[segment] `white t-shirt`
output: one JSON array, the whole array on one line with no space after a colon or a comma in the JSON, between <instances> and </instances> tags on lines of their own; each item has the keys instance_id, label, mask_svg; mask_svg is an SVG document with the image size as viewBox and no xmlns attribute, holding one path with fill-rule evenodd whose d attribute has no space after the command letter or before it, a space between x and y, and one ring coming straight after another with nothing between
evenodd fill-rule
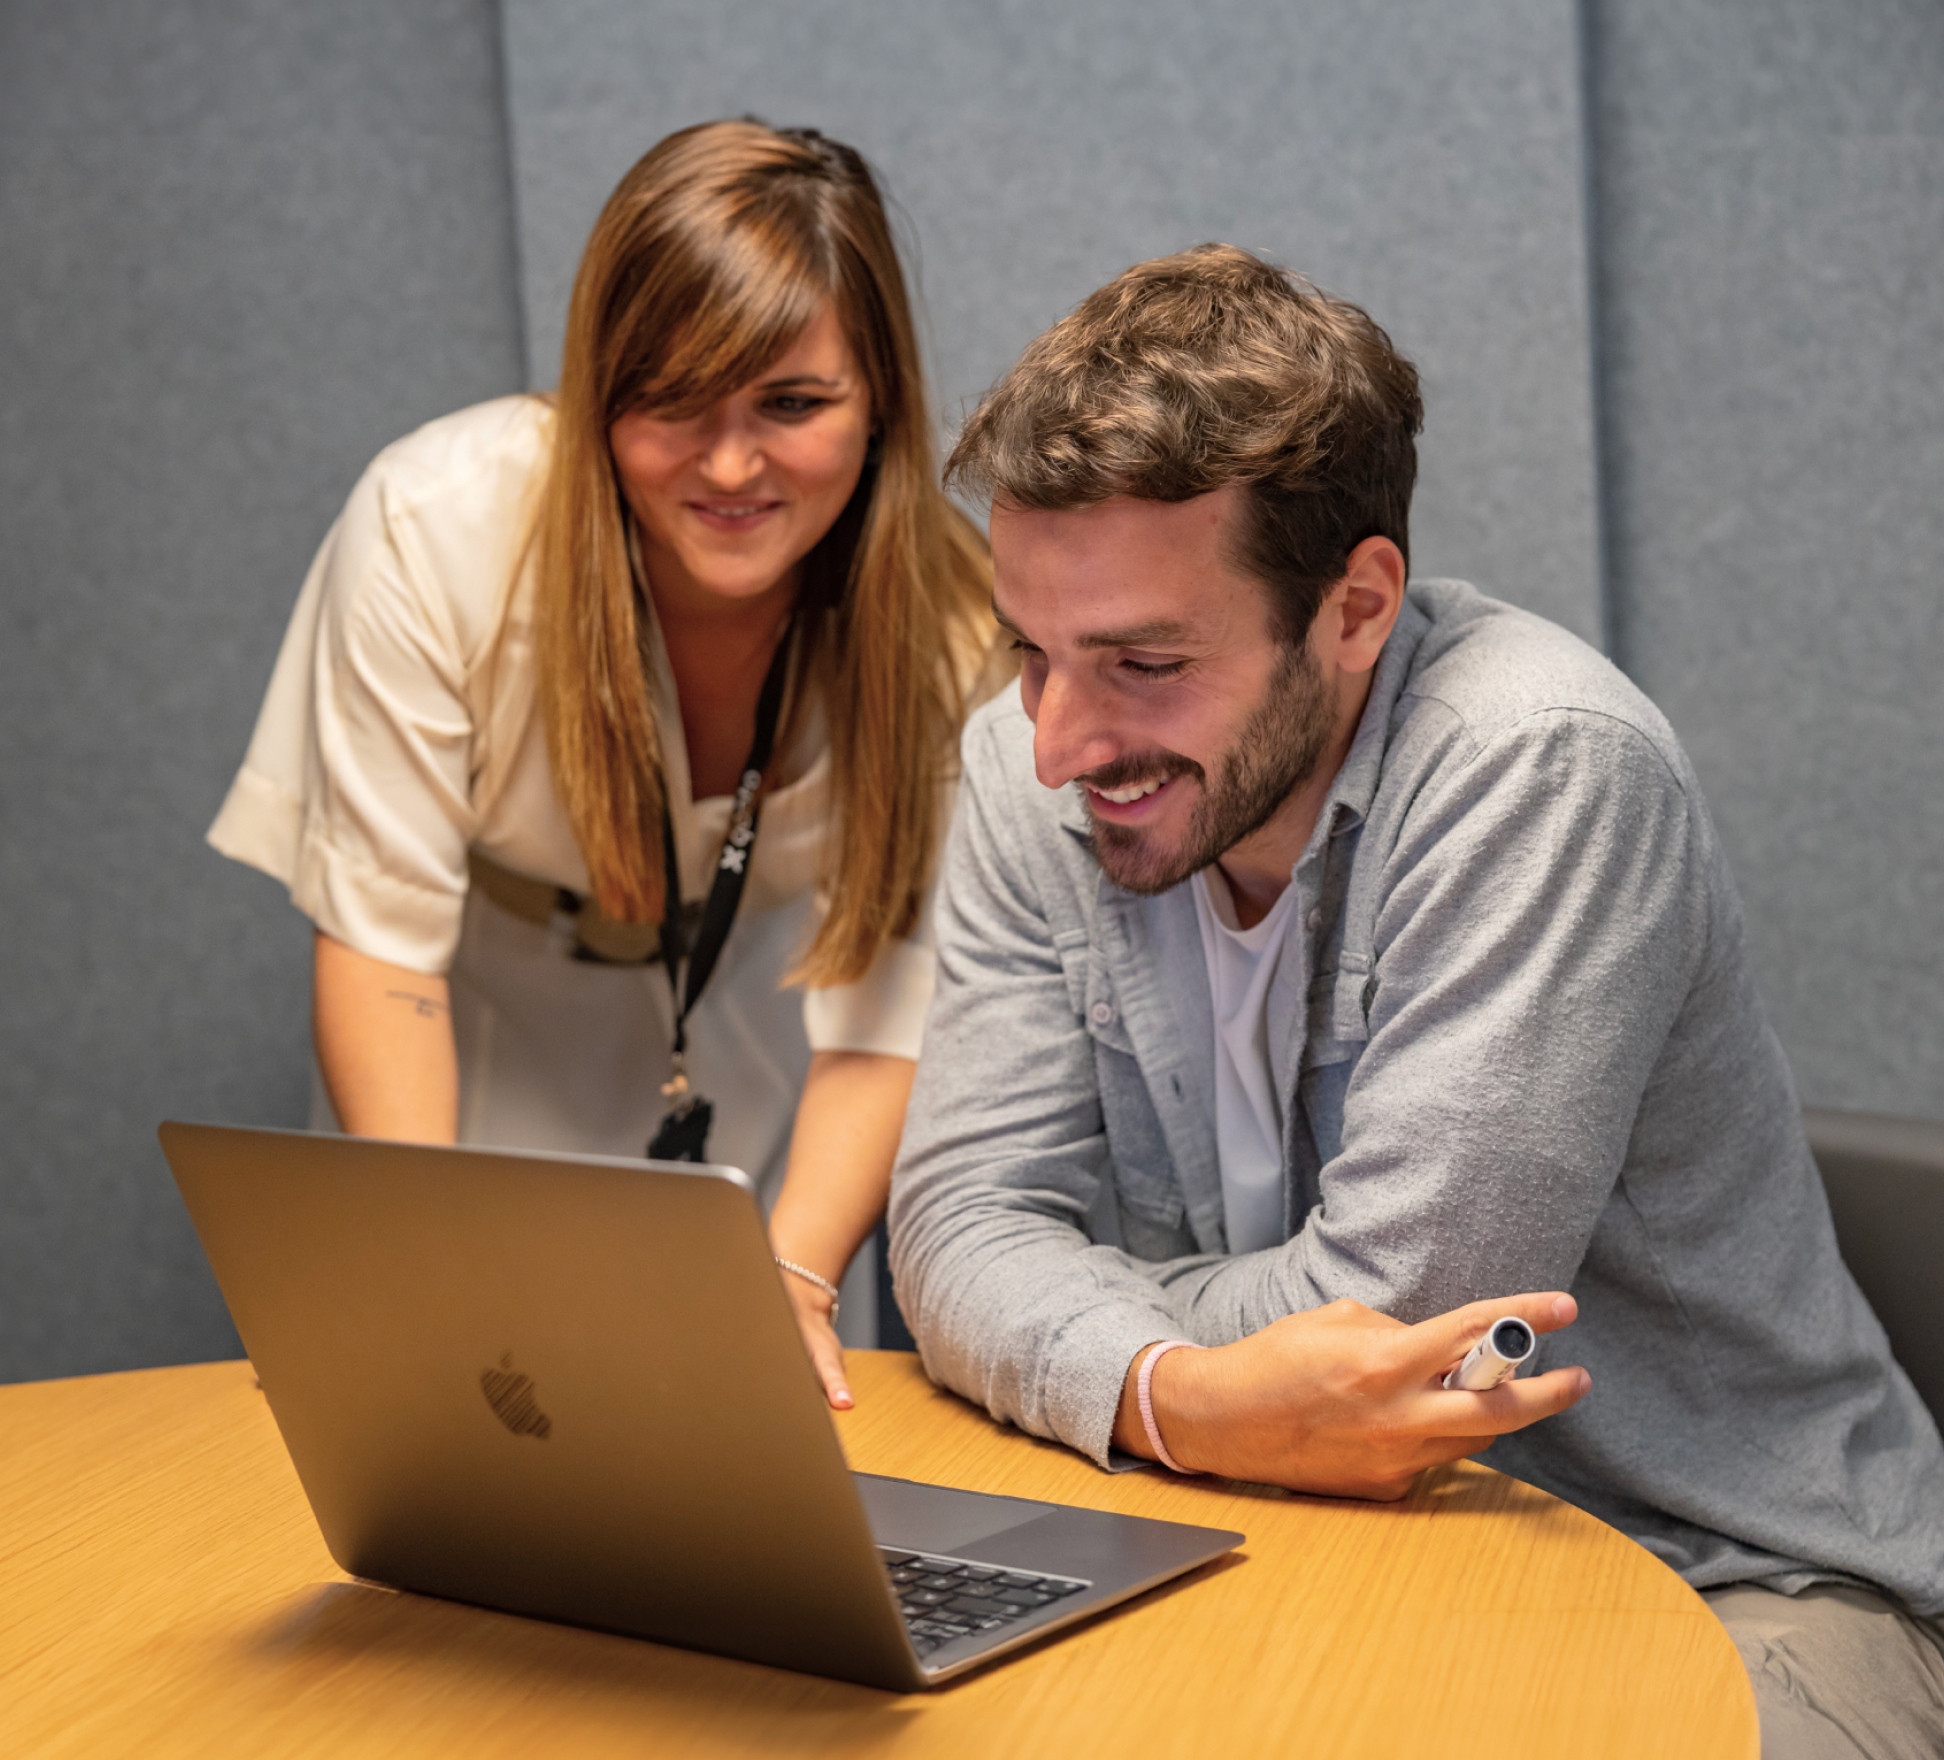
<instances>
[{"instance_id":1,"label":"white t-shirt","mask_svg":"<svg viewBox=\"0 0 1944 1760\"><path fill-rule=\"evenodd\" d=\"M322 547L301 593L245 761L208 836L217 849L283 880L298 907L335 939L390 964L449 976L460 1069L460 1141L638 1156L663 1111L673 1011L664 968L576 962L565 927L534 924L504 911L468 884L470 850L512 871L585 895L589 877L553 781L535 698L532 563L513 568L549 454L554 413L541 399L512 396L443 417L386 449L366 472ZM928 916L912 940L887 946L859 983L797 995L779 984L813 929L831 814L828 747L821 715L808 712L780 767L784 783L766 796L737 922L690 1024L689 1072L717 1106L709 1153L744 1170L773 1197L811 1051L843 1048L916 1057L935 971ZM730 814L728 797L693 800L675 687L656 631L652 679L684 896L704 896Z\"/></svg>"},{"instance_id":2,"label":"white t-shirt","mask_svg":"<svg viewBox=\"0 0 1944 1760\"><path fill-rule=\"evenodd\" d=\"M1271 1071L1266 1022L1266 999L1274 979L1297 889L1288 885L1267 915L1250 930L1239 929L1228 882L1217 865L1211 865L1191 882L1209 977L1215 1027L1216 1138L1229 1251L1238 1254L1274 1247L1284 1240L1284 1202L1282 1168L1282 1110Z\"/></svg>"}]
</instances>

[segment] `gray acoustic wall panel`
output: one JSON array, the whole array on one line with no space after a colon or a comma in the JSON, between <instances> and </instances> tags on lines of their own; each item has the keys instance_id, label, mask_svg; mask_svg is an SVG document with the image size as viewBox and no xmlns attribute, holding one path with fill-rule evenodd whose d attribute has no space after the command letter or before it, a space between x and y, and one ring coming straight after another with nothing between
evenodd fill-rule
<instances>
[{"instance_id":1,"label":"gray acoustic wall panel","mask_svg":"<svg viewBox=\"0 0 1944 1760\"><path fill-rule=\"evenodd\" d=\"M1613 603L1619 658L1665 710L1693 754L1739 879L1763 985L1806 1098L1820 1105L1944 1118L1944 357L1944 7L1919 0L1596 0L1590 33Z\"/></svg>"},{"instance_id":2,"label":"gray acoustic wall panel","mask_svg":"<svg viewBox=\"0 0 1944 1760\"><path fill-rule=\"evenodd\" d=\"M506 0L507 64L533 377L552 383L572 270L599 204L627 165L665 132L712 117L755 112L776 123L819 125L871 156L910 216L931 332L935 382L948 419L998 375L1031 336L1128 263L1214 237L1262 250L1370 309L1426 372L1429 412L1413 546L1419 572L1459 574L1599 639L1588 369L1581 99L1575 13L1570 1L1289 0L1075 0L1055 8L1016 0L852 0L725 7L710 0Z\"/></svg>"},{"instance_id":3,"label":"gray acoustic wall panel","mask_svg":"<svg viewBox=\"0 0 1944 1760\"><path fill-rule=\"evenodd\" d=\"M0 765L0 1379L208 1358L238 1348L153 1139L164 1115L301 1125L308 1109L308 929L274 885L207 851L201 836L239 759L305 566L361 466L380 445L429 417L522 382L495 8L481 0L339 0L330 7L207 0L11 0L0 15Z\"/></svg>"}]
</instances>

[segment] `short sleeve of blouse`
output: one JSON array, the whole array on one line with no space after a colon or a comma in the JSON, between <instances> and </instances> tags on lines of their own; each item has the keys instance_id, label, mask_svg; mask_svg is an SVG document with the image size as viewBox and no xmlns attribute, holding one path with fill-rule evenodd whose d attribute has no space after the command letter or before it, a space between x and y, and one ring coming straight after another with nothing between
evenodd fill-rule
<instances>
[{"instance_id":1,"label":"short sleeve of blouse","mask_svg":"<svg viewBox=\"0 0 1944 1760\"><path fill-rule=\"evenodd\" d=\"M311 569L287 632L245 761L208 836L215 848L283 880L297 906L329 935L372 957L429 974L447 970L456 947L467 885L467 850L477 830L470 794L475 740L468 690L468 634L417 530L442 487L437 465L451 462L426 436L431 428L381 455L357 486ZM504 534L488 528L464 562L481 576L468 590L495 596L512 555ZM428 547L448 569L453 561L450 544Z\"/></svg>"},{"instance_id":2,"label":"short sleeve of blouse","mask_svg":"<svg viewBox=\"0 0 1944 1760\"><path fill-rule=\"evenodd\" d=\"M812 1051L860 1051L917 1059L934 984L936 959L933 948L912 940L887 944L862 979L848 985L805 990L804 1027Z\"/></svg>"}]
</instances>

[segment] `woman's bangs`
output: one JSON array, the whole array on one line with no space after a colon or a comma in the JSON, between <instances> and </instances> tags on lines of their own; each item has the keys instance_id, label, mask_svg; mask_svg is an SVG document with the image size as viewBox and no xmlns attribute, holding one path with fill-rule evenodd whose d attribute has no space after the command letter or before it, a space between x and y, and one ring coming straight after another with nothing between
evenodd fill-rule
<instances>
[{"instance_id":1,"label":"woman's bangs","mask_svg":"<svg viewBox=\"0 0 1944 1760\"><path fill-rule=\"evenodd\" d=\"M640 345L633 388L618 385L620 409L644 409L666 419L686 419L752 382L786 350L831 296L826 277L818 273L802 243L757 224L714 237L708 250L671 239L669 256L642 291L631 326Z\"/></svg>"}]
</instances>

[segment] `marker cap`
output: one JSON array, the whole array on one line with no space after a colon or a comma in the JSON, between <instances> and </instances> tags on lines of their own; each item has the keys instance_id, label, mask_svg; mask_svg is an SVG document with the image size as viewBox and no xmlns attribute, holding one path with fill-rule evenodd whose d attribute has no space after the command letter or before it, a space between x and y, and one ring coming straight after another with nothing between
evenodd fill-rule
<instances>
[{"instance_id":1,"label":"marker cap","mask_svg":"<svg viewBox=\"0 0 1944 1760\"><path fill-rule=\"evenodd\" d=\"M1448 1390L1483 1391L1496 1386L1513 1374L1535 1352L1537 1340L1531 1326L1515 1316L1506 1316L1496 1321L1456 1368L1444 1377L1442 1384Z\"/></svg>"}]
</instances>

